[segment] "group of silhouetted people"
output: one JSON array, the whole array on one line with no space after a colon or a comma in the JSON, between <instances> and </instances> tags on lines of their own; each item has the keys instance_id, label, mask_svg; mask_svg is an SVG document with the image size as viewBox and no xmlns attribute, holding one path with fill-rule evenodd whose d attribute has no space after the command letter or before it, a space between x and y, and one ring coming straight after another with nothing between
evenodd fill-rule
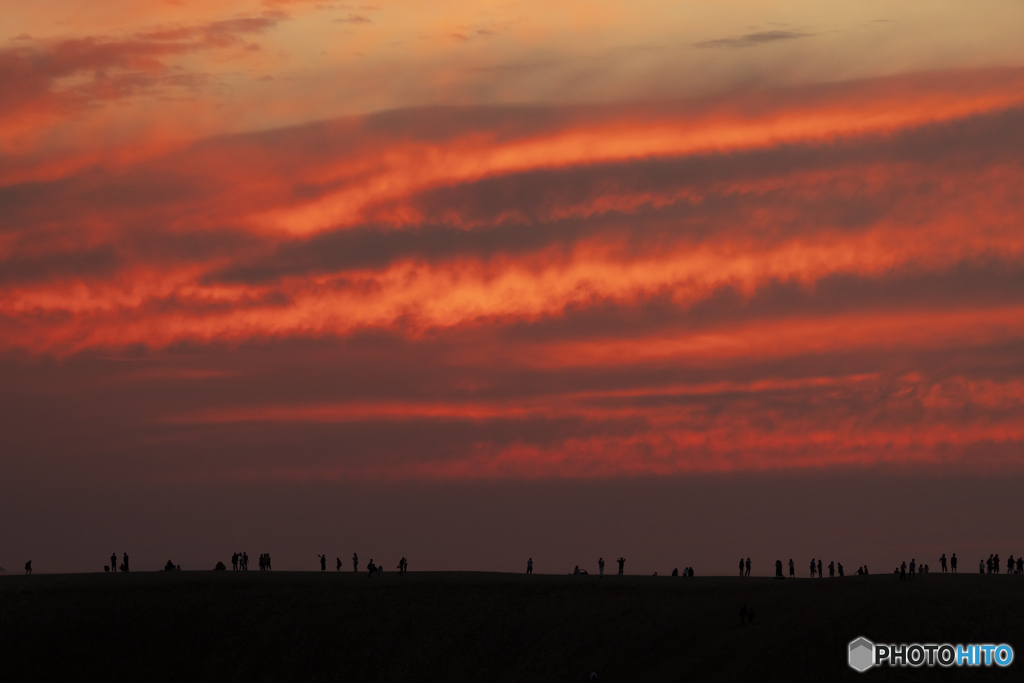
<instances>
[{"instance_id":1,"label":"group of silhouetted people","mask_svg":"<svg viewBox=\"0 0 1024 683\"><path fill-rule=\"evenodd\" d=\"M118 568L116 552L111 554L110 561L110 565L104 565L104 572L111 572L109 571L117 572L119 568L121 572L129 572L129 557L127 553L123 553L123 560Z\"/></svg>"},{"instance_id":2,"label":"group of silhouetted people","mask_svg":"<svg viewBox=\"0 0 1024 683\"><path fill-rule=\"evenodd\" d=\"M979 572L983 574L987 573L992 574L1000 574L1000 561L999 554L989 555L988 560L983 561L979 561ZM1005 574L1020 574L1024 573L1024 556L1018 557L1015 561L1012 555L1007 559L1006 570Z\"/></svg>"},{"instance_id":3,"label":"group of silhouetted people","mask_svg":"<svg viewBox=\"0 0 1024 683\"><path fill-rule=\"evenodd\" d=\"M248 565L248 556L246 552L239 553L233 553L231 560L233 571L247 571Z\"/></svg>"}]
</instances>

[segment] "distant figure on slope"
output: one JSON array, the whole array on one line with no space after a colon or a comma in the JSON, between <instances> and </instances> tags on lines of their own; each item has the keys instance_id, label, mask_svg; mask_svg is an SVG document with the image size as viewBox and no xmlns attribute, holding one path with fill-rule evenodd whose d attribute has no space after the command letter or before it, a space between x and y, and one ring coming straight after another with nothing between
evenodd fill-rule
<instances>
[{"instance_id":1,"label":"distant figure on slope","mask_svg":"<svg viewBox=\"0 0 1024 683\"><path fill-rule=\"evenodd\" d=\"M913 579L916 574L916 561L913 557L910 564L909 578Z\"/></svg>"},{"instance_id":2,"label":"distant figure on slope","mask_svg":"<svg viewBox=\"0 0 1024 683\"><path fill-rule=\"evenodd\" d=\"M822 560L819 558L817 562L817 568L818 578L823 578L823 571Z\"/></svg>"},{"instance_id":3,"label":"distant figure on slope","mask_svg":"<svg viewBox=\"0 0 1024 683\"><path fill-rule=\"evenodd\" d=\"M1024 556L1018 556L1017 562L1016 567L1017 565L1017 573L1020 574L1024 573Z\"/></svg>"},{"instance_id":4,"label":"distant figure on slope","mask_svg":"<svg viewBox=\"0 0 1024 683\"><path fill-rule=\"evenodd\" d=\"M776 574L775 579L784 579L783 572L783 564L781 560L776 560Z\"/></svg>"},{"instance_id":5,"label":"distant figure on slope","mask_svg":"<svg viewBox=\"0 0 1024 683\"><path fill-rule=\"evenodd\" d=\"M984 574L985 574L985 563L983 560L979 560L979 573Z\"/></svg>"},{"instance_id":6,"label":"distant figure on slope","mask_svg":"<svg viewBox=\"0 0 1024 683\"><path fill-rule=\"evenodd\" d=\"M232 555L231 559L232 569L233 571L237 571L238 567L238 554L237 552Z\"/></svg>"},{"instance_id":7,"label":"distant figure on slope","mask_svg":"<svg viewBox=\"0 0 1024 683\"><path fill-rule=\"evenodd\" d=\"M528 558L526 574L532 574L533 572L533 562L532 557Z\"/></svg>"},{"instance_id":8,"label":"distant figure on slope","mask_svg":"<svg viewBox=\"0 0 1024 683\"><path fill-rule=\"evenodd\" d=\"M811 578L814 578L816 574L816 566L817 566L814 558L812 558L810 565L810 574Z\"/></svg>"},{"instance_id":9,"label":"distant figure on slope","mask_svg":"<svg viewBox=\"0 0 1024 683\"><path fill-rule=\"evenodd\" d=\"M940 558L940 565L942 574L947 572L947 560L944 552Z\"/></svg>"},{"instance_id":10,"label":"distant figure on slope","mask_svg":"<svg viewBox=\"0 0 1024 683\"><path fill-rule=\"evenodd\" d=\"M342 562L340 559L340 557L336 557L336 571L340 572L340 570L342 566Z\"/></svg>"},{"instance_id":11,"label":"distant figure on slope","mask_svg":"<svg viewBox=\"0 0 1024 683\"><path fill-rule=\"evenodd\" d=\"M111 561L110 567L112 572L116 572L117 570L117 558L116 553L112 553L111 558L110 557Z\"/></svg>"},{"instance_id":12,"label":"distant figure on slope","mask_svg":"<svg viewBox=\"0 0 1024 683\"><path fill-rule=\"evenodd\" d=\"M174 571L175 567L174 563L170 560L169 559L165 565L164 570L165 571Z\"/></svg>"},{"instance_id":13,"label":"distant figure on slope","mask_svg":"<svg viewBox=\"0 0 1024 683\"><path fill-rule=\"evenodd\" d=\"M32 564L31 560L26 562L25 567L25 571L26 575L31 575L32 573Z\"/></svg>"},{"instance_id":14,"label":"distant figure on slope","mask_svg":"<svg viewBox=\"0 0 1024 683\"><path fill-rule=\"evenodd\" d=\"M122 571L127 572L129 571L129 557L126 551L123 555L123 566Z\"/></svg>"},{"instance_id":15,"label":"distant figure on slope","mask_svg":"<svg viewBox=\"0 0 1024 683\"><path fill-rule=\"evenodd\" d=\"M842 564L838 562L837 568L838 566L838 571L840 578L844 578L844 573Z\"/></svg>"},{"instance_id":16,"label":"distant figure on slope","mask_svg":"<svg viewBox=\"0 0 1024 683\"><path fill-rule=\"evenodd\" d=\"M742 577L744 576L744 561L742 557L739 560L739 576Z\"/></svg>"},{"instance_id":17,"label":"distant figure on slope","mask_svg":"<svg viewBox=\"0 0 1024 683\"><path fill-rule=\"evenodd\" d=\"M325 555L319 555L318 553L318 557L320 561L321 570L323 573L326 569L326 559Z\"/></svg>"},{"instance_id":18,"label":"distant figure on slope","mask_svg":"<svg viewBox=\"0 0 1024 683\"><path fill-rule=\"evenodd\" d=\"M407 571L408 564L407 559L403 556L401 559L398 567L400 575L404 575Z\"/></svg>"},{"instance_id":19,"label":"distant figure on slope","mask_svg":"<svg viewBox=\"0 0 1024 683\"><path fill-rule=\"evenodd\" d=\"M900 579L901 581L905 579L906 577L906 570L907 566L905 561L904 561L899 568L899 573Z\"/></svg>"},{"instance_id":20,"label":"distant figure on slope","mask_svg":"<svg viewBox=\"0 0 1024 683\"><path fill-rule=\"evenodd\" d=\"M678 568L674 568L672 572L671 576L676 577L680 576L679 575L679 573Z\"/></svg>"},{"instance_id":21,"label":"distant figure on slope","mask_svg":"<svg viewBox=\"0 0 1024 683\"><path fill-rule=\"evenodd\" d=\"M352 558L353 568L353 572L356 573L358 572L358 563L359 565L358 555L354 552Z\"/></svg>"},{"instance_id":22,"label":"distant figure on slope","mask_svg":"<svg viewBox=\"0 0 1024 683\"><path fill-rule=\"evenodd\" d=\"M372 558L367 566L368 574L368 578L372 578L376 572L376 567Z\"/></svg>"},{"instance_id":23,"label":"distant figure on slope","mask_svg":"<svg viewBox=\"0 0 1024 683\"><path fill-rule=\"evenodd\" d=\"M605 566L605 562L602 557L600 557L598 562L599 570L599 577L603 577L604 570Z\"/></svg>"},{"instance_id":24,"label":"distant figure on slope","mask_svg":"<svg viewBox=\"0 0 1024 683\"><path fill-rule=\"evenodd\" d=\"M834 578L835 571L834 562L834 561L830 561L830 563L828 566L830 574L830 578Z\"/></svg>"},{"instance_id":25,"label":"distant figure on slope","mask_svg":"<svg viewBox=\"0 0 1024 683\"><path fill-rule=\"evenodd\" d=\"M626 560L623 556L617 559L618 567L618 575L623 575L624 571L624 564Z\"/></svg>"},{"instance_id":26,"label":"distant figure on slope","mask_svg":"<svg viewBox=\"0 0 1024 683\"><path fill-rule=\"evenodd\" d=\"M957 573L957 558L955 553L953 553L950 559L950 564L952 573Z\"/></svg>"},{"instance_id":27,"label":"distant figure on slope","mask_svg":"<svg viewBox=\"0 0 1024 683\"><path fill-rule=\"evenodd\" d=\"M750 576L751 566L751 559L748 557L745 564L746 566L746 571L745 576L749 577Z\"/></svg>"},{"instance_id":28,"label":"distant figure on slope","mask_svg":"<svg viewBox=\"0 0 1024 683\"><path fill-rule=\"evenodd\" d=\"M1000 562L999 555L995 553L993 560L993 573L998 574L1000 573Z\"/></svg>"},{"instance_id":29,"label":"distant figure on slope","mask_svg":"<svg viewBox=\"0 0 1024 683\"><path fill-rule=\"evenodd\" d=\"M789 563L789 575L791 578L795 577L795 569L794 562L792 558L790 558Z\"/></svg>"},{"instance_id":30,"label":"distant figure on slope","mask_svg":"<svg viewBox=\"0 0 1024 683\"><path fill-rule=\"evenodd\" d=\"M868 575L869 574L867 565L864 565L864 575Z\"/></svg>"},{"instance_id":31,"label":"distant figure on slope","mask_svg":"<svg viewBox=\"0 0 1024 683\"><path fill-rule=\"evenodd\" d=\"M577 565L576 564L573 574L578 576L580 573L579 566Z\"/></svg>"},{"instance_id":32,"label":"distant figure on slope","mask_svg":"<svg viewBox=\"0 0 1024 683\"><path fill-rule=\"evenodd\" d=\"M242 556L242 569L246 572L248 569L248 564L249 558L247 554L247 551L243 551Z\"/></svg>"}]
</instances>

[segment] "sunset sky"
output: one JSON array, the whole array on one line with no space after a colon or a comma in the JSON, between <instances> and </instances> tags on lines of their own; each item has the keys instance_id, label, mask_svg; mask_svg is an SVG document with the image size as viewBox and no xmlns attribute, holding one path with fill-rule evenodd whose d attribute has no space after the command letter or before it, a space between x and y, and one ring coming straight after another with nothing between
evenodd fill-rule
<instances>
[{"instance_id":1,"label":"sunset sky","mask_svg":"<svg viewBox=\"0 0 1024 683\"><path fill-rule=\"evenodd\" d=\"M0 564L10 570L35 556L40 571L94 570L110 552L138 548L141 566L161 566L170 552L209 565L237 550L278 550L297 569L322 551L347 561L357 542L386 556L419 552L419 568L519 570L527 555L551 558L551 572L630 550L644 572L688 565L716 574L764 543L763 573L778 555L845 553L848 573L867 560L897 565L905 549L878 537L836 538L825 518L785 533L702 515L718 505L755 517L781 500L791 521L805 516L793 496L854 509L868 501L880 521L920 513L942 492L944 523L963 526L920 547L926 557L984 541L978 552L1022 552L1020 514L979 538L973 526L1024 495L1024 168L1024 4L1017 0L961 2L540 2L394 1L348 4L294 0L40 0L0 6L0 516ZM857 523L847 508L833 524Z\"/></svg>"}]
</instances>

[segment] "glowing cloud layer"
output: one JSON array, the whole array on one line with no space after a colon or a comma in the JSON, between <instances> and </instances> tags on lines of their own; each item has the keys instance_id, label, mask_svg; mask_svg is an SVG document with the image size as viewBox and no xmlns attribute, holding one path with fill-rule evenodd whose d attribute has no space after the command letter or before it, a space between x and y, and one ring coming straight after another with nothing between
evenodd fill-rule
<instances>
[{"instance_id":1,"label":"glowing cloud layer","mask_svg":"<svg viewBox=\"0 0 1024 683\"><path fill-rule=\"evenodd\" d=\"M25 30L0 49L0 361L9 380L0 390L19 461L132 462L129 476L214 479L582 476L861 465L1021 467L1024 426L1024 65L1011 43L965 36L962 63L911 61L873 71L847 55L862 34L812 25L744 32L715 17L672 50L695 61L717 59L724 87L664 75L662 62L601 54L598 63L644 69L646 92L609 70L610 95L551 95L567 60L587 56L581 35L609 30L618 15L613 3L574 30L568 18L480 16L454 2L415 29L396 6L369 8L271 2L139 9L113 23L82 21L86 34L38 36L39 17L21 9ZM375 91L352 75L347 103L327 102L320 86L332 63L344 75L347 63L331 51L327 24L391 75ZM796 52L830 55L848 65L843 80L789 74L751 88L737 85L759 59L792 66ZM453 61L467 49L491 65L453 77ZM638 44L656 29L631 23L618 36ZM308 57L314 45L325 47L323 65ZM443 95L421 97L424 82ZM61 426L38 436L51 418Z\"/></svg>"}]
</instances>

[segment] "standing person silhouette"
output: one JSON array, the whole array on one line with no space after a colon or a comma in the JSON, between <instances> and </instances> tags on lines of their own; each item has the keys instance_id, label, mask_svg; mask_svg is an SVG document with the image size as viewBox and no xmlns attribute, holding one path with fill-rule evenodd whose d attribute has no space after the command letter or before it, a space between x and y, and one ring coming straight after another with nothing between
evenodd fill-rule
<instances>
[{"instance_id":1,"label":"standing person silhouette","mask_svg":"<svg viewBox=\"0 0 1024 683\"><path fill-rule=\"evenodd\" d=\"M111 572L117 572L117 560L116 553L112 553L111 558L111 562L110 569L111 567Z\"/></svg>"},{"instance_id":2,"label":"standing person silhouette","mask_svg":"<svg viewBox=\"0 0 1024 683\"><path fill-rule=\"evenodd\" d=\"M834 578L835 571L834 562L834 561L830 561L830 563L828 566L830 574L830 578Z\"/></svg>"},{"instance_id":3,"label":"standing person silhouette","mask_svg":"<svg viewBox=\"0 0 1024 683\"><path fill-rule=\"evenodd\" d=\"M248 569L248 562L249 558L246 551L243 551L242 556L242 564L243 570L247 571Z\"/></svg>"},{"instance_id":4,"label":"standing person silhouette","mask_svg":"<svg viewBox=\"0 0 1024 683\"><path fill-rule=\"evenodd\" d=\"M844 578L844 572L843 567L841 563L838 563L837 567L840 578Z\"/></svg>"},{"instance_id":5,"label":"standing person silhouette","mask_svg":"<svg viewBox=\"0 0 1024 683\"><path fill-rule=\"evenodd\" d=\"M340 572L340 570L342 566L342 562L340 559L340 557L336 557L336 571Z\"/></svg>"},{"instance_id":6,"label":"standing person silhouette","mask_svg":"<svg viewBox=\"0 0 1024 683\"><path fill-rule=\"evenodd\" d=\"M751 559L748 557L746 560L746 571L745 576L748 577L750 576L751 566Z\"/></svg>"},{"instance_id":7,"label":"standing person silhouette","mask_svg":"<svg viewBox=\"0 0 1024 683\"><path fill-rule=\"evenodd\" d=\"M946 573L947 569L947 561L944 552L940 558L940 565L942 573Z\"/></svg>"},{"instance_id":8,"label":"standing person silhouette","mask_svg":"<svg viewBox=\"0 0 1024 683\"><path fill-rule=\"evenodd\" d=\"M791 578L795 577L795 573L794 562L792 558L790 558L789 563L789 575Z\"/></svg>"},{"instance_id":9,"label":"standing person silhouette","mask_svg":"<svg viewBox=\"0 0 1024 683\"><path fill-rule=\"evenodd\" d=\"M783 565L781 560L777 560L775 564L776 570L776 574L775 578L780 579L784 578L783 573Z\"/></svg>"},{"instance_id":10,"label":"standing person silhouette","mask_svg":"<svg viewBox=\"0 0 1024 683\"><path fill-rule=\"evenodd\" d=\"M318 555L320 561L321 571L325 571L326 567L326 559L325 555Z\"/></svg>"},{"instance_id":11,"label":"standing person silhouette","mask_svg":"<svg viewBox=\"0 0 1024 683\"><path fill-rule=\"evenodd\" d=\"M952 573L957 573L957 558L955 553L953 553L950 559L950 564Z\"/></svg>"},{"instance_id":12,"label":"standing person silhouette","mask_svg":"<svg viewBox=\"0 0 1024 683\"><path fill-rule=\"evenodd\" d=\"M356 573L358 572L358 566L359 562L357 553L354 552L353 555L352 559L353 567L353 572Z\"/></svg>"},{"instance_id":13,"label":"standing person silhouette","mask_svg":"<svg viewBox=\"0 0 1024 683\"><path fill-rule=\"evenodd\" d=\"M602 557L600 557L598 562L599 570L599 577L603 577L604 570L605 566L605 562Z\"/></svg>"},{"instance_id":14,"label":"standing person silhouette","mask_svg":"<svg viewBox=\"0 0 1024 683\"><path fill-rule=\"evenodd\" d=\"M532 575L533 571L533 561L531 556L530 558L528 558L526 574Z\"/></svg>"},{"instance_id":15,"label":"standing person silhouette","mask_svg":"<svg viewBox=\"0 0 1024 683\"><path fill-rule=\"evenodd\" d=\"M623 556L617 559L618 567L618 574L619 576L623 575L624 571L624 564L626 560Z\"/></svg>"},{"instance_id":16,"label":"standing person silhouette","mask_svg":"<svg viewBox=\"0 0 1024 683\"><path fill-rule=\"evenodd\" d=\"M744 576L744 561L742 557L739 560L739 576L742 577Z\"/></svg>"},{"instance_id":17,"label":"standing person silhouette","mask_svg":"<svg viewBox=\"0 0 1024 683\"><path fill-rule=\"evenodd\" d=\"M812 558L810 565L810 575L812 578L815 577L816 573L816 563L814 558Z\"/></svg>"},{"instance_id":18,"label":"standing person silhouette","mask_svg":"<svg viewBox=\"0 0 1024 683\"><path fill-rule=\"evenodd\" d=\"M123 555L123 566L122 571L127 572L129 571L129 557L126 551Z\"/></svg>"},{"instance_id":19,"label":"standing person silhouette","mask_svg":"<svg viewBox=\"0 0 1024 683\"><path fill-rule=\"evenodd\" d=\"M32 564L31 560L26 562L25 567L25 571L26 575L31 575L32 573Z\"/></svg>"},{"instance_id":20,"label":"standing person silhouette","mask_svg":"<svg viewBox=\"0 0 1024 683\"><path fill-rule=\"evenodd\" d=\"M817 562L817 566L818 578L822 578L823 577L822 566L822 560L819 558Z\"/></svg>"}]
</instances>

